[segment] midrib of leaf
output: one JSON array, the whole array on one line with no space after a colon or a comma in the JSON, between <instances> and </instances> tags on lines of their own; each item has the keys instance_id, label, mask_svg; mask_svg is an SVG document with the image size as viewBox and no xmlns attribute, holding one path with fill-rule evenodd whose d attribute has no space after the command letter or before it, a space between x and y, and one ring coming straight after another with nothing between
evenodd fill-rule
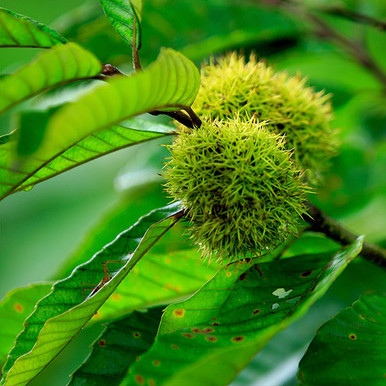
<instances>
[{"instance_id":1,"label":"midrib of leaf","mask_svg":"<svg viewBox=\"0 0 386 386\"><path fill-rule=\"evenodd\" d=\"M26 321L24 330L17 338L15 345L8 356L8 360L3 369L3 377L1 384L13 385L18 384L24 385L36 376L69 342L87 322L107 299L140 259L180 218L180 209L178 204L173 204L153 211L143 217L129 229L121 234L86 263L80 266L68 278L54 284L53 291L39 302L34 312ZM115 276L91 297L83 300L81 288L81 283L99 281L102 274L102 262L119 259L126 264L114 275ZM66 299L65 304L62 299Z\"/></svg>"}]
</instances>

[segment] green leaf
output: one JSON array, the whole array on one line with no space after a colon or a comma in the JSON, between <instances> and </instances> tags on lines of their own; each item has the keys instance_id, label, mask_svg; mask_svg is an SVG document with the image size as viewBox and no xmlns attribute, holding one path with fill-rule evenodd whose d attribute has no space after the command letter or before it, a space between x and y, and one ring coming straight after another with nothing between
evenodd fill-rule
<instances>
[{"instance_id":1,"label":"green leaf","mask_svg":"<svg viewBox=\"0 0 386 386\"><path fill-rule=\"evenodd\" d=\"M36 155L46 157L50 157L60 150L103 128L109 127L133 116L155 110L166 108L183 109L189 107L195 99L200 83L200 76L198 70L193 63L179 53L171 49L162 49L158 59L148 67L145 71L137 73L129 77L118 76L108 82L102 84L82 97L76 102L64 107L54 114L49 123L47 128L45 141Z\"/></svg>"},{"instance_id":2,"label":"green leaf","mask_svg":"<svg viewBox=\"0 0 386 386\"><path fill-rule=\"evenodd\" d=\"M0 199L18 191L25 190L37 184L61 173L99 157L130 146L157 138L173 134L168 126L160 124L154 124L148 121L137 119L126 121L123 126L112 126L90 135L66 148L64 148L49 158L31 156L24 163L18 160L17 153L25 154L37 148L34 144L38 139L32 132L33 138L29 138L28 131L32 129L39 134L45 129L38 126L32 126L31 113L24 113L24 120L28 125L20 128L21 133L26 132L22 138L23 143L17 141L17 135L7 136L8 142L0 146ZM34 118L39 114L43 120L39 121L43 126L47 112L34 113ZM23 149L18 151L17 147Z\"/></svg>"},{"instance_id":3,"label":"green leaf","mask_svg":"<svg viewBox=\"0 0 386 386\"><path fill-rule=\"evenodd\" d=\"M274 335L305 314L310 306L323 295L347 265L361 250L363 238L359 238L350 248L331 254L306 255L258 264L243 262L232 264L219 271L216 276L191 298L182 303L169 306L164 313L157 338L153 346L132 368L123 384L145 383L152 379L156 384L163 383L170 385L195 385L200 384L227 385L252 358ZM160 364L155 367L154 361Z\"/></svg>"},{"instance_id":4,"label":"green leaf","mask_svg":"<svg viewBox=\"0 0 386 386\"><path fill-rule=\"evenodd\" d=\"M85 362L73 375L70 384L74 386L79 385L97 386L101 384L101 379L103 379L103 384L118 385L125 374L129 366L135 362L136 358L148 350L153 343L157 332L162 313L163 307L158 307L140 312L136 311L130 315L120 320L108 324L99 338L94 342L92 352Z\"/></svg>"},{"instance_id":5,"label":"green leaf","mask_svg":"<svg viewBox=\"0 0 386 386\"><path fill-rule=\"evenodd\" d=\"M205 282L213 277L217 270L215 265L209 265L200 259L200 255L196 249L192 249L173 253L158 254L150 252L146 257L146 259L142 259L133 270L131 275L119 286L113 295L100 309L94 318L95 321L110 320L126 314L136 309L151 307L160 304L168 304L180 301L191 295L201 287Z\"/></svg>"},{"instance_id":6,"label":"green leaf","mask_svg":"<svg viewBox=\"0 0 386 386\"><path fill-rule=\"evenodd\" d=\"M56 280L69 276L74 269L80 264L84 262L84 256L92 256L117 235L126 229L128 223L133 223L144 214L158 207L167 205L169 201L163 194L163 189L159 182L155 183L145 183L124 195L119 200L115 205L109 207L100 217L99 221L86 231L80 244L75 248L73 252L63 263L53 278ZM178 225L170 232L164 236L163 240L168 239L171 232L173 234Z\"/></svg>"},{"instance_id":7,"label":"green leaf","mask_svg":"<svg viewBox=\"0 0 386 386\"><path fill-rule=\"evenodd\" d=\"M80 164L121 147L128 146L121 143L126 140L127 130L110 127L130 117L146 112L169 107L174 108L182 108L190 106L194 100L199 86L199 72L193 63L180 54L170 49L164 49L157 60L144 71L128 77L117 77L109 82L103 84L82 97L77 102L67 105L56 112L49 121L43 143L39 150L21 165L15 165L12 159L12 150L7 147L0 147L0 197L4 197L18 190L22 190ZM88 151L89 144L99 142L97 153L92 150ZM113 143L118 140L121 144L116 147ZM107 143L103 144L105 138Z\"/></svg>"},{"instance_id":8,"label":"green leaf","mask_svg":"<svg viewBox=\"0 0 386 386\"><path fill-rule=\"evenodd\" d=\"M0 47L25 47L48 48L58 44L67 43L66 39L58 33L48 27L29 18L0 7Z\"/></svg>"},{"instance_id":9,"label":"green leaf","mask_svg":"<svg viewBox=\"0 0 386 386\"><path fill-rule=\"evenodd\" d=\"M37 375L70 341L82 328L108 298L141 258L180 218L180 211L177 203L153 211L143 217L128 230L122 233L90 260L76 269L70 277L54 284L52 292L40 301L33 314L26 320L24 331L17 337L15 345L8 356L8 360L4 366L2 384L13 385L25 385ZM112 260L121 262L114 264L115 272L111 272L111 266L109 267L111 278L104 285L101 280L104 276L103 264ZM101 282L85 300L83 295L86 283L97 283Z\"/></svg>"},{"instance_id":10,"label":"green leaf","mask_svg":"<svg viewBox=\"0 0 386 386\"><path fill-rule=\"evenodd\" d=\"M26 287L18 288L9 292L0 304L0 367L4 364L9 350L11 349L14 343L15 337L23 328L23 323L26 318L32 311L37 301L47 294L50 290L52 283L40 283L36 284L33 284Z\"/></svg>"},{"instance_id":11,"label":"green leaf","mask_svg":"<svg viewBox=\"0 0 386 386\"><path fill-rule=\"evenodd\" d=\"M0 145L2 145L8 143L11 139L12 141L13 135L11 134L5 134L1 136L0 137Z\"/></svg>"},{"instance_id":12,"label":"green leaf","mask_svg":"<svg viewBox=\"0 0 386 386\"><path fill-rule=\"evenodd\" d=\"M18 135L19 139L17 142L17 146L16 150L17 154L17 158L22 158L30 155L34 153L39 147L44 137L44 129L52 113L49 109L46 111L30 111L26 112L22 111L19 116L19 125Z\"/></svg>"},{"instance_id":13,"label":"green leaf","mask_svg":"<svg viewBox=\"0 0 386 386\"><path fill-rule=\"evenodd\" d=\"M348 266L344 272L323 297L312 306L305 317L296 321L285 330L276 335L254 358L251 362L238 376L234 382L234 386L257 384L262 386L275 384L286 385L295 385L299 362L303 356L308 346L314 337L317 329L329 319L356 299L365 291L374 288L381 292L386 291L385 272L378 267L362 259L357 259Z\"/></svg>"},{"instance_id":14,"label":"green leaf","mask_svg":"<svg viewBox=\"0 0 386 386\"><path fill-rule=\"evenodd\" d=\"M119 317L139 308L145 308L160 304L169 304L187 297L197 290L216 273L218 266L214 264L209 264L201 259L201 254L195 249L190 249L187 237L183 237L185 230L181 222L174 226L152 250L136 266L131 273L120 285L113 294L99 310L92 320L97 322L110 320ZM60 270L59 277L63 277L72 272L74 268L84 260L84 256L91 256L99 250L115 235L123 231L125 225L135 216L143 213L144 208L154 208L154 203L166 201L162 196L162 186L157 187L148 192L142 190L135 194L131 193L126 200L107 212L102 218L99 224L90 231L85 240Z\"/></svg>"},{"instance_id":15,"label":"green leaf","mask_svg":"<svg viewBox=\"0 0 386 386\"><path fill-rule=\"evenodd\" d=\"M354 302L351 306L344 309L320 328L300 363L298 376L301 384L368 385L384 385L386 372L386 295L373 294L362 295L358 301Z\"/></svg>"},{"instance_id":16,"label":"green leaf","mask_svg":"<svg viewBox=\"0 0 386 386\"><path fill-rule=\"evenodd\" d=\"M34 60L20 68L14 73L0 80L0 113L1 113L18 103L50 88L67 82L72 81L91 78L99 74L102 69L102 65L99 61L93 54L74 43L69 43L56 46L45 52L40 53Z\"/></svg>"},{"instance_id":17,"label":"green leaf","mask_svg":"<svg viewBox=\"0 0 386 386\"><path fill-rule=\"evenodd\" d=\"M137 35L135 43L138 50L141 46L141 28L140 28L142 9L142 0L100 0L104 11L107 17L115 29L119 34L129 45L133 45L134 33L134 18L136 21L136 32Z\"/></svg>"}]
</instances>

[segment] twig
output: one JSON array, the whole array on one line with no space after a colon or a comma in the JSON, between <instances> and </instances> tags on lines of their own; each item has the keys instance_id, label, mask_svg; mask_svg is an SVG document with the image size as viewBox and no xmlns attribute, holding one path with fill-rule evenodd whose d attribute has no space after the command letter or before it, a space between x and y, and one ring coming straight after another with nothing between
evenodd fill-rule
<instances>
[{"instance_id":1,"label":"twig","mask_svg":"<svg viewBox=\"0 0 386 386\"><path fill-rule=\"evenodd\" d=\"M201 127L202 122L198 116L195 113L192 109L191 107L185 107L185 111L188 113L193 124L195 126L198 128Z\"/></svg>"},{"instance_id":2,"label":"twig","mask_svg":"<svg viewBox=\"0 0 386 386\"><path fill-rule=\"evenodd\" d=\"M352 21L372 26L384 31L386 30L386 21L380 20L373 17L350 10L346 8L342 8L337 6L332 6L330 7L324 7L318 8L318 11L328 14L342 17Z\"/></svg>"},{"instance_id":3,"label":"twig","mask_svg":"<svg viewBox=\"0 0 386 386\"><path fill-rule=\"evenodd\" d=\"M139 54L137 49L137 45L136 22L136 18L134 15L133 22L133 33L132 46L132 50L133 66L135 71L141 71L142 69L140 61Z\"/></svg>"},{"instance_id":4,"label":"twig","mask_svg":"<svg viewBox=\"0 0 386 386\"><path fill-rule=\"evenodd\" d=\"M296 15L299 15L316 27L316 32L320 37L336 43L349 54L359 63L376 77L382 85L386 92L386 75L382 69L373 59L363 44L357 41L350 40L344 35L334 29L320 18L304 7L291 0L254 0L258 2L263 2L269 5L283 8Z\"/></svg>"},{"instance_id":5,"label":"twig","mask_svg":"<svg viewBox=\"0 0 386 386\"><path fill-rule=\"evenodd\" d=\"M318 31L317 31L320 36L335 42L339 45L379 80L385 90L386 90L386 75L370 55L364 46L364 45L358 42L350 40L330 27L328 24L318 17L312 14L307 14L307 18L317 27Z\"/></svg>"},{"instance_id":6,"label":"twig","mask_svg":"<svg viewBox=\"0 0 386 386\"><path fill-rule=\"evenodd\" d=\"M311 204L308 205L308 215L311 216L304 219L311 225L310 230L323 233L328 237L338 242L343 245L347 245L352 243L356 240L358 236L349 231L336 221L327 215L319 209ZM365 241L360 255L369 261L381 267L386 269L386 250L374 244Z\"/></svg>"}]
</instances>

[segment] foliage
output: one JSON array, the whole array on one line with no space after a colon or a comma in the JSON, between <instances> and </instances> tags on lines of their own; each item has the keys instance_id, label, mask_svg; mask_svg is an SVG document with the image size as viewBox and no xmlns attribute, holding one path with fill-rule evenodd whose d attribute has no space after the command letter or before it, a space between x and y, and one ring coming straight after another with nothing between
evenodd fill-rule
<instances>
[{"instance_id":1,"label":"foliage","mask_svg":"<svg viewBox=\"0 0 386 386\"><path fill-rule=\"evenodd\" d=\"M378 0L298 2L292 1L233 1L99 0L62 2L55 7L43 7L41 0L15 2L2 0L18 13L0 7L1 72L0 77L0 185L1 253L0 287L8 293L0 303L0 356L3 385L102 384L194 385L295 384L296 373L301 384L382 384L384 372L385 286L384 192L386 63L384 10ZM50 28L40 22L50 22L66 9ZM201 77L196 65L202 64Z\"/></svg>"},{"instance_id":2,"label":"foliage","mask_svg":"<svg viewBox=\"0 0 386 386\"><path fill-rule=\"evenodd\" d=\"M344 384L348 382L359 385L365 382L374 385L380 385L384 383L386 354L384 349L385 343L386 322L385 313L386 306L385 297L374 293L364 295L351 306L344 309L319 329L316 335L299 366L299 378L302 384L324 383L333 382L337 384ZM365 365L370 360L372 364L372 370L370 373Z\"/></svg>"},{"instance_id":3,"label":"foliage","mask_svg":"<svg viewBox=\"0 0 386 386\"><path fill-rule=\"evenodd\" d=\"M101 1L102 6L108 18L116 30L124 40L127 40L129 44L135 44L139 50L141 45L140 40L140 27L142 7L142 1L128 1L130 0L122 1L116 1ZM139 35L139 39L135 39L135 33Z\"/></svg>"},{"instance_id":4,"label":"foliage","mask_svg":"<svg viewBox=\"0 0 386 386\"><path fill-rule=\"evenodd\" d=\"M0 47L30 47L49 48L57 44L66 43L66 39L57 32L42 24L25 16L18 14L3 8L0 8L0 22L2 27L0 31Z\"/></svg>"}]
</instances>

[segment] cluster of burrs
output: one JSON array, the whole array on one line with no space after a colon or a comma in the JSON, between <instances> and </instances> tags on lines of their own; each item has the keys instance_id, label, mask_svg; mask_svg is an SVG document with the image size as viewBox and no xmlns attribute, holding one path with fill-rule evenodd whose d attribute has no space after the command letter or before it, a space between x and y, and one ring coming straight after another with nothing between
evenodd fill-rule
<instances>
[{"instance_id":1,"label":"cluster of burrs","mask_svg":"<svg viewBox=\"0 0 386 386\"><path fill-rule=\"evenodd\" d=\"M318 181L322 172L326 167L337 146L337 135L331 124L332 115L328 97L305 86L304 80L281 73L275 73L271 68L251 57L248 63L240 56L232 54L203 67L200 91L193 107L203 121L202 127L192 129L180 127L175 141L170 147L171 157L164 170L167 192L176 200L181 200L193 240L201 249L205 258L229 262L236 259L261 256L284 242L297 232L299 221L306 211L307 194L311 192L310 183Z\"/></svg>"}]
</instances>

